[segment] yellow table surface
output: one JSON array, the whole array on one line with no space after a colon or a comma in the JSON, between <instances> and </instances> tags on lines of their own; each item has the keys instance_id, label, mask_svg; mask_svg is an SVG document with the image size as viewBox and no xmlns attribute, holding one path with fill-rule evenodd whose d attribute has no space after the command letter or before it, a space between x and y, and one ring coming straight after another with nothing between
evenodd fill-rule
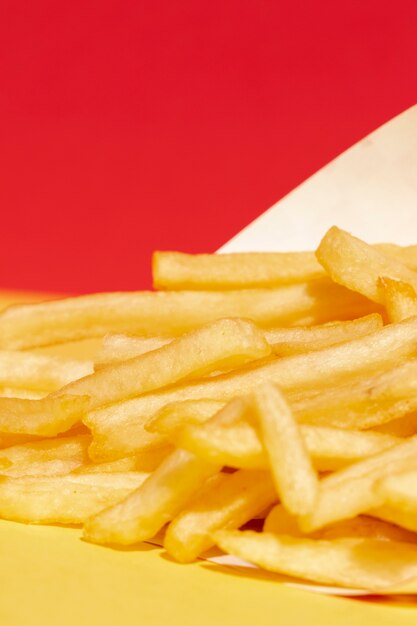
<instances>
[{"instance_id":1,"label":"yellow table surface","mask_svg":"<svg viewBox=\"0 0 417 626\"><path fill-rule=\"evenodd\" d=\"M0 520L0 626L81 626L89 624L100 626L162 626L166 624L174 626L246 626L289 625L330 626L396 626L417 624L417 602L411 597L400 597L395 600L376 599L372 601L330 597L288 587L265 574L249 570L244 573L203 561L190 565L180 565L169 559L161 548L145 545L132 549L115 550L86 543L80 539L81 530L72 528L30 526ZM4 294L0 304L25 297Z\"/></svg>"}]
</instances>

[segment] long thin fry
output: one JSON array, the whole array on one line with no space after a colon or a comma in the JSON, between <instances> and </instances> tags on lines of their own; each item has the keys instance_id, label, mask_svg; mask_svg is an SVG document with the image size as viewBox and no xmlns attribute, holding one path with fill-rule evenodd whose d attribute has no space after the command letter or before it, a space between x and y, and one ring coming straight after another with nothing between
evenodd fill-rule
<instances>
[{"instance_id":1,"label":"long thin fry","mask_svg":"<svg viewBox=\"0 0 417 626\"><path fill-rule=\"evenodd\" d=\"M240 253L211 255L205 254L188 254L167 251L153 253L153 279L155 288L175 290L180 289L229 289L257 287L269 287L319 278L326 275L313 252ZM399 260L413 269L417 269L417 246L402 247L389 244L379 244L374 247Z\"/></svg>"},{"instance_id":2,"label":"long thin fry","mask_svg":"<svg viewBox=\"0 0 417 626\"><path fill-rule=\"evenodd\" d=\"M101 337L110 332L150 335L178 335L223 317L234 317L249 318L264 328L282 325L302 323L321 323L336 319L350 319L376 311L374 306L361 296L332 283L327 279L316 281L272 289L219 292L143 292L96 294L35 304L10 307L0 314L0 347L9 349L31 348L92 337Z\"/></svg>"},{"instance_id":3,"label":"long thin fry","mask_svg":"<svg viewBox=\"0 0 417 626\"><path fill-rule=\"evenodd\" d=\"M289 398L292 407L301 422L319 425L330 425L342 428L354 428L365 429L377 426L401 417L417 409L417 359L411 360L389 370L375 375L356 380L349 384L339 385L317 393L298 393L290 394Z\"/></svg>"},{"instance_id":4,"label":"long thin fry","mask_svg":"<svg viewBox=\"0 0 417 626\"><path fill-rule=\"evenodd\" d=\"M81 416L89 406L89 396L63 395L55 398L49 397L38 400L30 400L10 398L0 398L0 432L5 434L30 435L40 435L46 437L50 437L66 431L79 421Z\"/></svg>"},{"instance_id":5,"label":"long thin fry","mask_svg":"<svg viewBox=\"0 0 417 626\"><path fill-rule=\"evenodd\" d=\"M56 343L38 347L31 351L41 355L63 358L66 359L79 359L81 355L83 359L86 359L93 363L96 359L98 353L101 348L102 342L102 336L98 337L88 338L62 343Z\"/></svg>"},{"instance_id":6,"label":"long thin fry","mask_svg":"<svg viewBox=\"0 0 417 626\"><path fill-rule=\"evenodd\" d=\"M222 530L214 534L215 543L227 552L258 565L267 570L327 584L366 589L370 592L385 591L417 578L417 546L403 542L368 539L353 539L326 541L275 535L268 533L261 533Z\"/></svg>"},{"instance_id":7,"label":"long thin fry","mask_svg":"<svg viewBox=\"0 0 417 626\"><path fill-rule=\"evenodd\" d=\"M45 440L18 445L0 451L0 462L9 461L9 466L0 471L5 476L14 477L34 475L56 475L69 473L88 461L88 448L91 438L89 434Z\"/></svg>"},{"instance_id":8,"label":"long thin fry","mask_svg":"<svg viewBox=\"0 0 417 626\"><path fill-rule=\"evenodd\" d=\"M214 290L262 287L274 287L286 284L297 283L315 279L323 276L323 271L312 252L217 254L219 255L203 254L192 255L178 252L154 252L152 259L152 268L154 287L158 289L195 289Z\"/></svg>"},{"instance_id":9,"label":"long thin fry","mask_svg":"<svg viewBox=\"0 0 417 626\"><path fill-rule=\"evenodd\" d=\"M82 523L90 516L122 499L141 485L149 474L138 472L125 472L127 473L81 474L70 474L63 476L44 476L12 478L0 478L0 518L29 523L44 524L53 523L76 524Z\"/></svg>"},{"instance_id":10,"label":"long thin fry","mask_svg":"<svg viewBox=\"0 0 417 626\"><path fill-rule=\"evenodd\" d=\"M383 324L381 316L375 313L358 319L341 322L330 323L317 326L313 326L273 329L265 331L265 337L270 344L274 353L280 356L289 356L319 350L365 336L382 328Z\"/></svg>"},{"instance_id":11,"label":"long thin fry","mask_svg":"<svg viewBox=\"0 0 417 626\"><path fill-rule=\"evenodd\" d=\"M87 361L77 361L25 352L0 350L0 386L45 391L53 391L77 379L87 375L93 371L92 364Z\"/></svg>"},{"instance_id":12,"label":"long thin fry","mask_svg":"<svg viewBox=\"0 0 417 626\"><path fill-rule=\"evenodd\" d=\"M96 357L94 365L95 371L108 365L118 363L141 355L159 348L171 342L173 338L169 337L154 337L138 336L119 334L109 334L104 337L102 341L102 345Z\"/></svg>"},{"instance_id":13,"label":"long thin fry","mask_svg":"<svg viewBox=\"0 0 417 626\"><path fill-rule=\"evenodd\" d=\"M48 395L48 391L43 391L28 389L8 387L2 387L0 390L0 397L10 398L27 399L32 399L32 400L44 398Z\"/></svg>"},{"instance_id":14,"label":"long thin fry","mask_svg":"<svg viewBox=\"0 0 417 626\"><path fill-rule=\"evenodd\" d=\"M369 515L361 515L354 518L337 522L308 535L310 539L328 540L354 538L382 539L389 541L398 541L417 544L417 533L415 533L396 525ZM263 531L267 533L273 533L277 535L288 535L296 537L302 537L303 535L297 523L296 518L288 513L281 504L277 504L269 512L264 522Z\"/></svg>"},{"instance_id":15,"label":"long thin fry","mask_svg":"<svg viewBox=\"0 0 417 626\"><path fill-rule=\"evenodd\" d=\"M281 392L274 385L266 384L257 390L253 397L255 411L260 427L261 439L265 449L273 479L280 498L287 510L296 515L305 514L313 509L318 490L318 477L314 469L299 427L289 406Z\"/></svg>"},{"instance_id":16,"label":"long thin fry","mask_svg":"<svg viewBox=\"0 0 417 626\"><path fill-rule=\"evenodd\" d=\"M169 437L188 424L200 424L205 422L223 408L224 403L212 400L203 400L193 400L173 403L165 406L152 418L146 424L146 429L148 432L155 433Z\"/></svg>"},{"instance_id":17,"label":"long thin fry","mask_svg":"<svg viewBox=\"0 0 417 626\"><path fill-rule=\"evenodd\" d=\"M91 473L102 473L125 472L131 471L140 472L152 472L173 452L174 448L169 444L147 451L141 452L141 454L122 458L115 461L100 463L87 463L74 470L73 473L80 473L84 474Z\"/></svg>"}]
</instances>

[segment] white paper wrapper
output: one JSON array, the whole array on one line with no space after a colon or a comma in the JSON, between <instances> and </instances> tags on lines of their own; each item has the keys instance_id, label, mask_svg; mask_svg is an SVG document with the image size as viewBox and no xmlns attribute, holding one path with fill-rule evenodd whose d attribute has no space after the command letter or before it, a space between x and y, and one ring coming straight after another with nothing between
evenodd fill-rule
<instances>
[{"instance_id":1,"label":"white paper wrapper","mask_svg":"<svg viewBox=\"0 0 417 626\"><path fill-rule=\"evenodd\" d=\"M400 244L412 244L417 242L417 104L375 131L338 157L285 197L248 226L222 247L220 252L263 251L282 251L314 249L327 229L334 224L372 243L389 241Z\"/></svg>"},{"instance_id":2,"label":"white paper wrapper","mask_svg":"<svg viewBox=\"0 0 417 626\"><path fill-rule=\"evenodd\" d=\"M338 157L281 200L238 234L221 248L218 252L309 250L316 247L326 230L334 224L372 243L381 242L391 242L401 244L412 244L417 242L417 104L378 129ZM320 593L348 596L367 596L367 591L293 582L287 582L292 586ZM232 567L255 567L230 555L221 555L207 560Z\"/></svg>"}]
</instances>

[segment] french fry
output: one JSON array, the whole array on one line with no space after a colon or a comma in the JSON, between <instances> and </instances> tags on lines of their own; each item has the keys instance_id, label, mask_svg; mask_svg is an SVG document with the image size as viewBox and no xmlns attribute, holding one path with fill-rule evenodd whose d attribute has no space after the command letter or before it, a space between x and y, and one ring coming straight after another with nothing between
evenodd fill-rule
<instances>
[{"instance_id":1,"label":"french fry","mask_svg":"<svg viewBox=\"0 0 417 626\"><path fill-rule=\"evenodd\" d=\"M287 392L314 389L320 392L332 385L348 381L363 374L369 375L393 367L403 360L417 353L417 318L412 319L387 326L367 336L316 352L277 359L267 363L256 364L243 370L164 390L86 414L83 420L93 433L93 441L91 452L95 460L103 461L134 454L151 445L159 445L161 438L144 431L145 422L166 404L186 400L211 399L223 401L249 393L265 382L277 384ZM394 414L372 416L365 428L402 416L411 409L408 398ZM346 423L341 414L336 425ZM355 413L355 427L361 421Z\"/></svg>"},{"instance_id":2,"label":"french fry","mask_svg":"<svg viewBox=\"0 0 417 626\"><path fill-rule=\"evenodd\" d=\"M138 472L124 472L126 473L80 474L68 474L64 476L30 476L15 478L0 478L0 518L27 523L42 524L56 523L67 524L81 524L90 516L122 499L141 485L147 478L149 474Z\"/></svg>"},{"instance_id":3,"label":"french fry","mask_svg":"<svg viewBox=\"0 0 417 626\"><path fill-rule=\"evenodd\" d=\"M128 333L140 335L178 335L224 317L249 318L264 328L297 323L321 323L336 319L349 319L375 312L375 306L364 298L331 282L327 278L322 280L270 289L220 292L141 292L97 294L33 304L13 306L0 313L0 347L7 349L22 349L39 347L59 343L103 336L108 333Z\"/></svg>"},{"instance_id":4,"label":"french fry","mask_svg":"<svg viewBox=\"0 0 417 626\"><path fill-rule=\"evenodd\" d=\"M97 354L94 366L96 371L108 365L118 363L152 351L170 343L174 339L171 337L158 337L136 336L120 334L108 334L103 338L101 347Z\"/></svg>"},{"instance_id":5,"label":"french fry","mask_svg":"<svg viewBox=\"0 0 417 626\"><path fill-rule=\"evenodd\" d=\"M410 543L417 543L417 534L381 519L377 519L368 515L361 515L354 518L340 521L312 533L307 536L312 539L327 540L354 538L363 538L384 540L391 541L400 541ZM268 533L273 533L277 535L288 535L296 537L304 536L299 528L295 517L290 514L286 510L281 504L277 504L269 512L265 520L263 528L263 532Z\"/></svg>"},{"instance_id":6,"label":"french fry","mask_svg":"<svg viewBox=\"0 0 417 626\"><path fill-rule=\"evenodd\" d=\"M220 468L199 459L189 452L178 449L169 456L142 485L125 499L113 506L104 510L87 520L84 527L84 537L95 543L114 543L124 545L128 545L152 538L165 524L173 519L181 511L204 484L207 479L219 472Z\"/></svg>"},{"instance_id":7,"label":"french fry","mask_svg":"<svg viewBox=\"0 0 417 626\"><path fill-rule=\"evenodd\" d=\"M257 419L259 423L262 443L266 451L270 468L277 492L286 509L296 515L302 515L311 511L314 506L318 491L318 478L313 466L298 425L287 402L278 388L270 384L266 384L257 390L253 397L254 406Z\"/></svg>"},{"instance_id":8,"label":"french fry","mask_svg":"<svg viewBox=\"0 0 417 626\"><path fill-rule=\"evenodd\" d=\"M384 497L375 487L377 482L394 472L410 470L417 468L417 437L413 437L388 449L334 473L322 479L315 509L307 515L299 517L300 526L304 532L310 532L337 521L354 517L359 514L369 511L383 504Z\"/></svg>"},{"instance_id":9,"label":"french fry","mask_svg":"<svg viewBox=\"0 0 417 626\"><path fill-rule=\"evenodd\" d=\"M93 370L92 363L85 361L77 361L25 352L0 350L0 386L42 391L44 392L53 391L77 379L90 374Z\"/></svg>"},{"instance_id":10,"label":"french fry","mask_svg":"<svg viewBox=\"0 0 417 626\"><path fill-rule=\"evenodd\" d=\"M321 583L369 590L369 592L383 592L416 578L417 574L417 546L410 543L372 539L318 540L286 536L280 536L269 533L256 533L252 531L220 530L214 534L215 543L224 551L251 562L269 571L285 574Z\"/></svg>"},{"instance_id":11,"label":"french fry","mask_svg":"<svg viewBox=\"0 0 417 626\"><path fill-rule=\"evenodd\" d=\"M267 253L207 254L199 254L195 255L176 252L154 252L152 259L152 270L154 287L158 289L189 289L214 290L271 287L308 281L323 277L323 272L315 257L313 252Z\"/></svg>"},{"instance_id":12,"label":"french fry","mask_svg":"<svg viewBox=\"0 0 417 626\"><path fill-rule=\"evenodd\" d=\"M417 408L417 359L412 359L387 371L353 381L348 384L338 385L320 392L294 393L289 395L290 403L300 422L318 425L328 425L341 428L365 429L379 427L383 424L401 417Z\"/></svg>"},{"instance_id":13,"label":"french fry","mask_svg":"<svg viewBox=\"0 0 417 626\"><path fill-rule=\"evenodd\" d=\"M311 536L316 539L321 539L328 540L359 537L389 541L410 543L417 544L417 533L410 531L395 524L367 515L361 515L355 518L339 522L315 532Z\"/></svg>"},{"instance_id":14,"label":"french fry","mask_svg":"<svg viewBox=\"0 0 417 626\"><path fill-rule=\"evenodd\" d=\"M174 438L178 446L192 452L206 461L226 466L243 469L268 469L268 459L261 441L257 432L252 425L244 421L241 421L226 427L215 423L205 423L204 427L196 426L185 426Z\"/></svg>"},{"instance_id":15,"label":"french fry","mask_svg":"<svg viewBox=\"0 0 417 626\"><path fill-rule=\"evenodd\" d=\"M0 398L0 433L16 435L33 435L51 437L68 430L79 421L80 417L87 409L89 405L89 396L62 395L54 398L49 396L40 400L35 400L8 398Z\"/></svg>"},{"instance_id":16,"label":"french fry","mask_svg":"<svg viewBox=\"0 0 417 626\"><path fill-rule=\"evenodd\" d=\"M173 433L172 438L181 447L208 461L231 467L251 469L268 469L268 459L262 442L255 428L249 422L242 421L226 426L208 422L204 426L192 425L186 426L177 433ZM302 425L299 430L304 443L313 459L315 467L321 471L328 471L335 470L383 451L401 442L399 438L374 432L344 430L327 427Z\"/></svg>"},{"instance_id":17,"label":"french fry","mask_svg":"<svg viewBox=\"0 0 417 626\"><path fill-rule=\"evenodd\" d=\"M81 473L81 474L104 473L122 472L139 471L147 471L145 470L138 470L136 466L138 458L138 456L132 456L119 459L115 461L100 463L89 463L81 465L79 468L74 469L72 473L75 474Z\"/></svg>"},{"instance_id":18,"label":"french fry","mask_svg":"<svg viewBox=\"0 0 417 626\"><path fill-rule=\"evenodd\" d=\"M200 400L192 400L172 403L165 406L152 418L146 423L146 431L153 433L157 433L163 436L172 437L175 433L188 424L200 424L205 422L216 414L223 408L224 403L219 401L202 399Z\"/></svg>"},{"instance_id":19,"label":"french fry","mask_svg":"<svg viewBox=\"0 0 417 626\"><path fill-rule=\"evenodd\" d=\"M81 358L80 356L93 364L96 359L98 354L102 346L102 336L98 337L88 338L74 341L70 341L63 343L55 343L38 347L30 351L36 354L72 360Z\"/></svg>"},{"instance_id":20,"label":"french fry","mask_svg":"<svg viewBox=\"0 0 417 626\"><path fill-rule=\"evenodd\" d=\"M321 472L338 470L346 466L389 449L401 442L401 439L391 435L368 431L360 431L340 429L328 427L310 426L305 425L300 427L303 438L314 462L315 467Z\"/></svg>"},{"instance_id":21,"label":"french fry","mask_svg":"<svg viewBox=\"0 0 417 626\"><path fill-rule=\"evenodd\" d=\"M317 326L313 326L273 329L265 331L265 337L270 344L274 353L280 356L289 356L319 350L364 336L374 332L382 328L383 324L382 317L376 313L358 319L339 322L329 323Z\"/></svg>"},{"instance_id":22,"label":"french fry","mask_svg":"<svg viewBox=\"0 0 417 626\"><path fill-rule=\"evenodd\" d=\"M255 517L276 501L276 490L268 472L241 471L230 474L220 474L218 480L196 500L179 514L170 524L165 535L164 546L168 553L179 562L191 562L214 545L211 536L214 531L227 528L232 529L238 528Z\"/></svg>"},{"instance_id":23,"label":"french fry","mask_svg":"<svg viewBox=\"0 0 417 626\"><path fill-rule=\"evenodd\" d=\"M56 460L33 462L29 465L23 466L18 468L8 467L2 468L0 463L0 475L12 478L26 477L31 476L59 476L68 474L80 464L78 464L69 460L64 460L56 459Z\"/></svg>"},{"instance_id":24,"label":"french fry","mask_svg":"<svg viewBox=\"0 0 417 626\"><path fill-rule=\"evenodd\" d=\"M57 438L17 445L0 451L0 462L9 461L9 466L1 470L0 473L9 477L51 475L67 474L88 461L88 446L92 437L88 435L77 435L79 436Z\"/></svg>"},{"instance_id":25,"label":"french fry","mask_svg":"<svg viewBox=\"0 0 417 626\"><path fill-rule=\"evenodd\" d=\"M134 471L135 472L152 472L174 451L173 446L167 444L160 447L145 451L138 455L123 458L108 462L100 463L89 463L81 466L72 472L85 474L90 473L101 473L124 472Z\"/></svg>"},{"instance_id":26,"label":"french fry","mask_svg":"<svg viewBox=\"0 0 417 626\"><path fill-rule=\"evenodd\" d=\"M187 254L176 252L158 252L153 253L152 264L154 287L158 289L201 289L206 290L221 289L237 289L259 287L270 287L301 282L319 278L326 275L313 252L241 253L211 255L207 254ZM417 269L417 246L402 247L390 244L376 244L375 248L399 260L413 269Z\"/></svg>"},{"instance_id":27,"label":"french fry","mask_svg":"<svg viewBox=\"0 0 417 626\"><path fill-rule=\"evenodd\" d=\"M386 424L387 430L381 432L391 433L391 429L388 428L389 424L399 423L409 412L417 410L417 398L414 396L403 400L383 402L376 401L374 406L368 404L361 415L361 406L352 404L346 407L346 412L343 412L344 406L337 407L332 411L330 405L325 413L329 416L327 420L324 413L320 416L316 410L315 402L310 403L311 408L308 415L303 414L303 411L297 412L297 416L302 423L320 426L327 423L331 427L343 429L377 429L382 425ZM391 434L398 435L393 430Z\"/></svg>"},{"instance_id":28,"label":"french fry","mask_svg":"<svg viewBox=\"0 0 417 626\"><path fill-rule=\"evenodd\" d=\"M413 288L417 290L417 273L410 269L402 263L367 244L361 240L334 226L324 236L316 252L317 258L334 281L365 296L378 303L384 304L384 296L379 288L378 281L381 276L387 276L410 284Z\"/></svg>"},{"instance_id":29,"label":"french fry","mask_svg":"<svg viewBox=\"0 0 417 626\"><path fill-rule=\"evenodd\" d=\"M390 322L395 323L417 315L417 293L411 285L405 282L384 276L379 278L378 287L382 293L382 297L388 316Z\"/></svg>"},{"instance_id":30,"label":"french fry","mask_svg":"<svg viewBox=\"0 0 417 626\"><path fill-rule=\"evenodd\" d=\"M90 399L90 408L93 409L152 391L188 378L196 378L219 368L232 368L269 355L271 350L260 330L250 321L235 319L222 319L191 332L158 349L118 364L104 368L97 372L64 387L58 394L88 395Z\"/></svg>"},{"instance_id":31,"label":"french fry","mask_svg":"<svg viewBox=\"0 0 417 626\"><path fill-rule=\"evenodd\" d=\"M38 400L47 396L49 392L45 391L37 391L30 389L17 388L7 387L0 387L0 397L10 398L27 399Z\"/></svg>"}]
</instances>

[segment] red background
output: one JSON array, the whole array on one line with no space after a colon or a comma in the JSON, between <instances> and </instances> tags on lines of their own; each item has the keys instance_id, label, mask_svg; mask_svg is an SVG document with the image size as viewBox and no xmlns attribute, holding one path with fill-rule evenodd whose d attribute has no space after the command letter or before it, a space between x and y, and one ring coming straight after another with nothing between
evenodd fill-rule
<instances>
[{"instance_id":1,"label":"red background","mask_svg":"<svg viewBox=\"0 0 417 626\"><path fill-rule=\"evenodd\" d=\"M150 253L154 248L212 251L322 165L383 122L417 101L417 2L306 0L135 0L71 0L1 0L0 5L0 208L1 214L0 287L82 292L95 290L143 288L149 285Z\"/></svg>"}]
</instances>

